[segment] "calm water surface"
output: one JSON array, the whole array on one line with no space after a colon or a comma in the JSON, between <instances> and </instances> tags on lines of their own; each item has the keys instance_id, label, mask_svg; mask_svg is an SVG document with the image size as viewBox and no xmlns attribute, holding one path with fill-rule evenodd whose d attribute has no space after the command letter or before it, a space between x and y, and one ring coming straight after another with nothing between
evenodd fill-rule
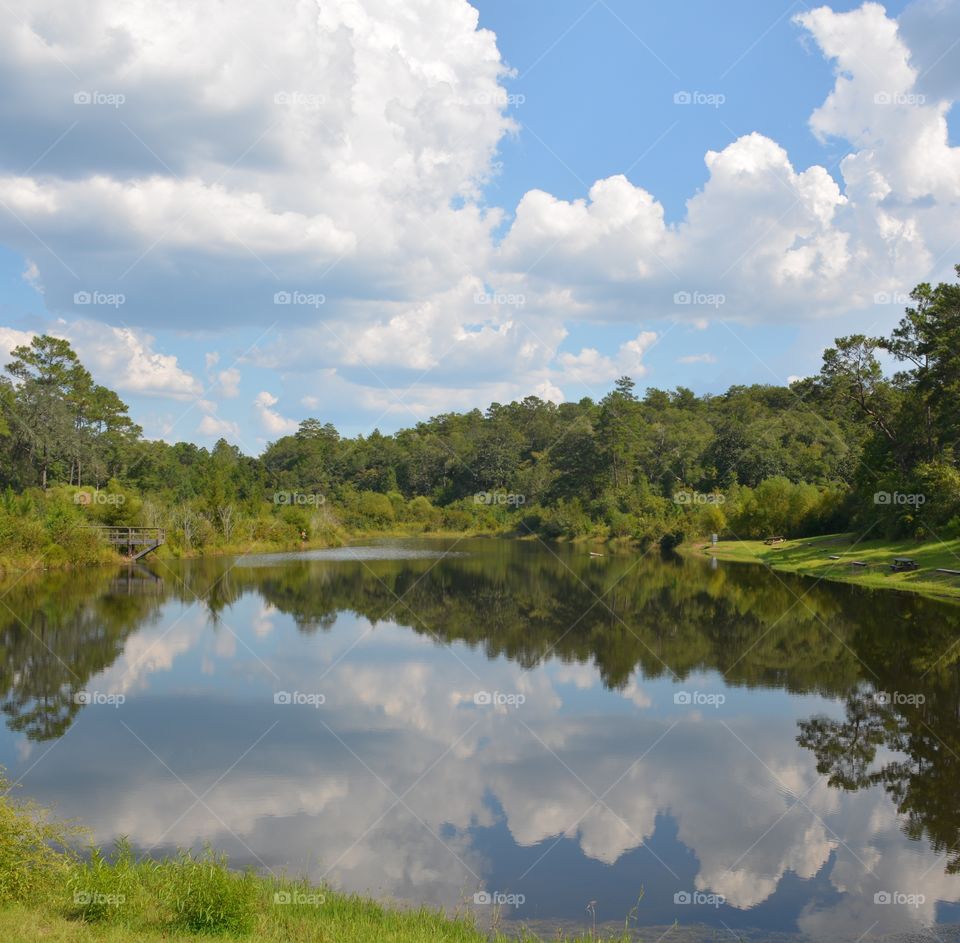
<instances>
[{"instance_id":1,"label":"calm water surface","mask_svg":"<svg viewBox=\"0 0 960 943\"><path fill-rule=\"evenodd\" d=\"M635 554L591 557L586 549L494 540L394 541L379 546L28 577L1 588L0 697L5 718L0 759L25 794L87 823L101 844L126 834L141 853L160 854L210 841L238 864L305 874L339 888L407 902L473 909L486 926L503 900L503 917L542 930L588 926L621 924L632 911L642 939L693 940L954 939L960 915L960 656L960 606L785 578L757 568Z\"/></svg>"}]
</instances>

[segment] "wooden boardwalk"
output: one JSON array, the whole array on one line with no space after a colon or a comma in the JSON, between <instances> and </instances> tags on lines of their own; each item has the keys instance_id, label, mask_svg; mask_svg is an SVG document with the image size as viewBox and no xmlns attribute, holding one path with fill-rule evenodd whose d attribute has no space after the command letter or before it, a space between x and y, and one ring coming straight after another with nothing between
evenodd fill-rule
<instances>
[{"instance_id":1,"label":"wooden boardwalk","mask_svg":"<svg viewBox=\"0 0 960 943\"><path fill-rule=\"evenodd\" d=\"M132 561L140 559L159 547L165 542L165 532L162 528L138 527L97 526L96 528L102 537L119 550Z\"/></svg>"}]
</instances>

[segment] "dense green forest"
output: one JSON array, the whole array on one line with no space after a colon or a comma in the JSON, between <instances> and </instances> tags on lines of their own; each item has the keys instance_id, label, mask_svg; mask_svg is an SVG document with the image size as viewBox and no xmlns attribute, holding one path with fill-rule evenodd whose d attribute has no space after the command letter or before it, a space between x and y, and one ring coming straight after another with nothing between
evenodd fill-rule
<instances>
[{"instance_id":1,"label":"dense green forest","mask_svg":"<svg viewBox=\"0 0 960 943\"><path fill-rule=\"evenodd\" d=\"M85 522L166 527L172 553L244 546L336 541L351 533L379 530L493 532L673 543L714 531L730 537L795 536L849 530L880 535L940 540L960 536L960 476L956 455L960 382L960 285L918 285L901 322L888 337L847 336L825 352L820 373L787 386L734 386L723 394L698 396L688 389L638 391L628 376L598 402L588 398L558 405L532 397L471 412L443 414L394 433L343 438L331 424L311 418L252 458L222 439L210 451L197 445L146 440L117 393L97 384L65 340L43 335L14 351L0 384L0 545L8 560L49 553L48 559L94 560L106 552Z\"/></svg>"}]
</instances>

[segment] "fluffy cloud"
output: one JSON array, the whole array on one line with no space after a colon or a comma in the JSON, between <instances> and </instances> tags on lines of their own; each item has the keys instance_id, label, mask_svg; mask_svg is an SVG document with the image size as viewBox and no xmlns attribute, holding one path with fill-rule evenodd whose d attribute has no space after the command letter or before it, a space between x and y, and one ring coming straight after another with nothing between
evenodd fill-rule
<instances>
[{"instance_id":1,"label":"fluffy cloud","mask_svg":"<svg viewBox=\"0 0 960 943\"><path fill-rule=\"evenodd\" d=\"M960 199L960 149L948 145L946 114L952 102L944 99L930 99L918 89L918 74L895 22L888 18L880 4L865 4L861 9L840 15L825 7L799 16L797 20L811 32L826 55L837 62L837 84L822 106L811 117L811 128L821 136L833 135L856 143L857 150L842 161L843 175L852 198L860 206L877 205L877 211L886 207L901 224L912 220L920 231L928 231L921 221L930 217L920 210L940 207Z\"/></svg>"},{"instance_id":2,"label":"fluffy cloud","mask_svg":"<svg viewBox=\"0 0 960 943\"><path fill-rule=\"evenodd\" d=\"M161 396L184 400L197 399L204 389L198 380L179 366L177 357L158 353L152 349L153 338L138 331L125 327L112 327L93 321L84 320L68 323L61 321L59 327L51 332L69 339L83 362L94 374L99 381L122 392L151 396Z\"/></svg>"},{"instance_id":3,"label":"fluffy cloud","mask_svg":"<svg viewBox=\"0 0 960 943\"><path fill-rule=\"evenodd\" d=\"M279 402L279 398L266 391L261 391L254 400L254 407L264 431L270 435L277 436L285 435L296 431L298 424L295 420L286 418L272 408Z\"/></svg>"},{"instance_id":4,"label":"fluffy cloud","mask_svg":"<svg viewBox=\"0 0 960 943\"><path fill-rule=\"evenodd\" d=\"M642 357L656 341L658 334L647 331L621 345L615 357L607 357L594 348L584 348L577 354L563 353L557 358L560 366L574 381L586 384L594 383L606 384L620 376L627 375L636 378L642 377L646 372Z\"/></svg>"},{"instance_id":5,"label":"fluffy cloud","mask_svg":"<svg viewBox=\"0 0 960 943\"><path fill-rule=\"evenodd\" d=\"M229 317L239 321L268 317L277 290L308 290L322 279L327 299L362 294L385 298L422 296L445 286L487 242L499 215L481 212L475 201L500 137L511 128L498 80L504 73L493 34L477 28L478 12L462 0L418 0L402 6L337 0L323 5L286 0L268 7L246 0L228 9L176 1L161 8L142 0L119 5L93 0L85 4L82 25L51 0L17 0L7 7L0 36L0 81L6 89L0 119L21 129L0 144L3 166L28 167L62 132L66 138L44 156L42 174L0 173L0 236L36 260L51 306L67 308L78 283L123 288L129 300L124 316L153 323L162 310L167 323L191 324L206 305L229 306ZM281 311L284 320L308 320L315 311L293 304Z\"/></svg>"},{"instance_id":6,"label":"fluffy cloud","mask_svg":"<svg viewBox=\"0 0 960 943\"><path fill-rule=\"evenodd\" d=\"M960 149L949 146L946 117L955 90L940 82L937 95L922 92L938 64L929 46L932 39L918 24L926 15L948 19L947 4L923 0L920 13L909 11L910 35L917 35L928 70L920 73L897 23L875 2L843 14L824 7L795 18L837 68L836 86L809 121L817 136L842 138L852 150L840 163L841 186L823 166L796 169L783 147L755 131L705 156L709 177L702 190L688 201L685 219L675 226L666 225L662 208L650 193L619 175L596 182L585 199L565 201L538 190L527 193L497 257L507 284L527 283L529 292L564 289L571 301L607 317L637 319L637 309L701 322L711 306L728 318L784 321L839 314L870 305L877 290L901 290L921 277L948 275L960 181ZM582 358L585 369L600 357L587 350ZM936 47L942 58L951 52L943 41Z\"/></svg>"},{"instance_id":7,"label":"fluffy cloud","mask_svg":"<svg viewBox=\"0 0 960 943\"><path fill-rule=\"evenodd\" d=\"M401 6L376 0L262 4L244 0L230 7L87 0L81 22L51 0L15 0L0 15L0 121L19 130L0 139L0 241L29 257L29 277L55 315L90 315L73 304L78 288L125 294L124 320L87 345L134 392L185 398L199 394L198 383L171 359L153 352L140 329L275 325L252 360L290 375L314 375L370 410L417 415L529 394L561 399L565 384L607 383L620 372L642 377L655 319L683 320L700 328L711 318L787 322L842 315L873 305L874 294L949 275L960 189L960 150L948 144L947 111L960 92L955 76L956 5L944 0L917 0L897 23L875 2L841 14L823 6L795 18L836 69L835 87L809 119L817 136L845 141L851 151L836 168L798 167L781 145L760 133L748 133L705 155L708 177L679 222L669 224L656 196L621 173L596 181L581 198L565 200L537 188L523 195L501 239L502 211L481 198L500 141L516 129L506 110L505 69L492 32L478 28L478 13L466 0L414 0ZM620 321L645 330L613 353L592 348L562 352L567 321ZM275 436L294 426L259 397L256 409L265 432ZM210 376L217 395L236 399L240 377L231 368ZM104 346L128 355L132 369L124 370ZM207 433L218 422L208 410Z\"/></svg>"},{"instance_id":8,"label":"fluffy cloud","mask_svg":"<svg viewBox=\"0 0 960 943\"><path fill-rule=\"evenodd\" d=\"M662 209L645 190L618 176L592 186L589 201L566 202L538 192L523 197L515 221L502 246L502 263L514 272L529 272L528 278L543 289L560 283L572 298L609 317L637 319L640 305L656 314L702 322L705 313L723 308L724 316L760 319L787 303L793 311L817 298L821 314L837 310L837 289L853 265L848 235L834 226L836 213L847 203L837 184L821 166L797 173L783 148L759 133L743 136L719 152L709 151L705 157L710 176L702 191L688 201L686 219L676 228L664 225ZM730 220L749 220L749 225L731 227Z\"/></svg>"},{"instance_id":9,"label":"fluffy cloud","mask_svg":"<svg viewBox=\"0 0 960 943\"><path fill-rule=\"evenodd\" d=\"M239 394L239 386L241 375L239 370L233 367L220 371L217 375L217 383L220 394L225 398L236 398Z\"/></svg>"},{"instance_id":10,"label":"fluffy cloud","mask_svg":"<svg viewBox=\"0 0 960 943\"><path fill-rule=\"evenodd\" d=\"M29 345L34 335L33 332L17 330L5 327L0 327L0 351L5 357L11 353L15 348L20 346Z\"/></svg>"},{"instance_id":11,"label":"fluffy cloud","mask_svg":"<svg viewBox=\"0 0 960 943\"><path fill-rule=\"evenodd\" d=\"M236 442L241 439L241 433L239 425L235 422L220 418L211 414L204 415L197 427L197 431L200 435L218 439L223 438Z\"/></svg>"}]
</instances>

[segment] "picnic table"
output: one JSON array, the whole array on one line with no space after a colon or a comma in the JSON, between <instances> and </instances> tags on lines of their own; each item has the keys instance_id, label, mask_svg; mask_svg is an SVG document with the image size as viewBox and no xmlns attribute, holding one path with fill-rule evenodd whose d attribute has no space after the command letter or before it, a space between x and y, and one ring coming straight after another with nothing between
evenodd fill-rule
<instances>
[{"instance_id":1,"label":"picnic table","mask_svg":"<svg viewBox=\"0 0 960 943\"><path fill-rule=\"evenodd\" d=\"M896 557L891 565L891 570L895 572L909 571L918 569L918 565L912 558Z\"/></svg>"}]
</instances>

